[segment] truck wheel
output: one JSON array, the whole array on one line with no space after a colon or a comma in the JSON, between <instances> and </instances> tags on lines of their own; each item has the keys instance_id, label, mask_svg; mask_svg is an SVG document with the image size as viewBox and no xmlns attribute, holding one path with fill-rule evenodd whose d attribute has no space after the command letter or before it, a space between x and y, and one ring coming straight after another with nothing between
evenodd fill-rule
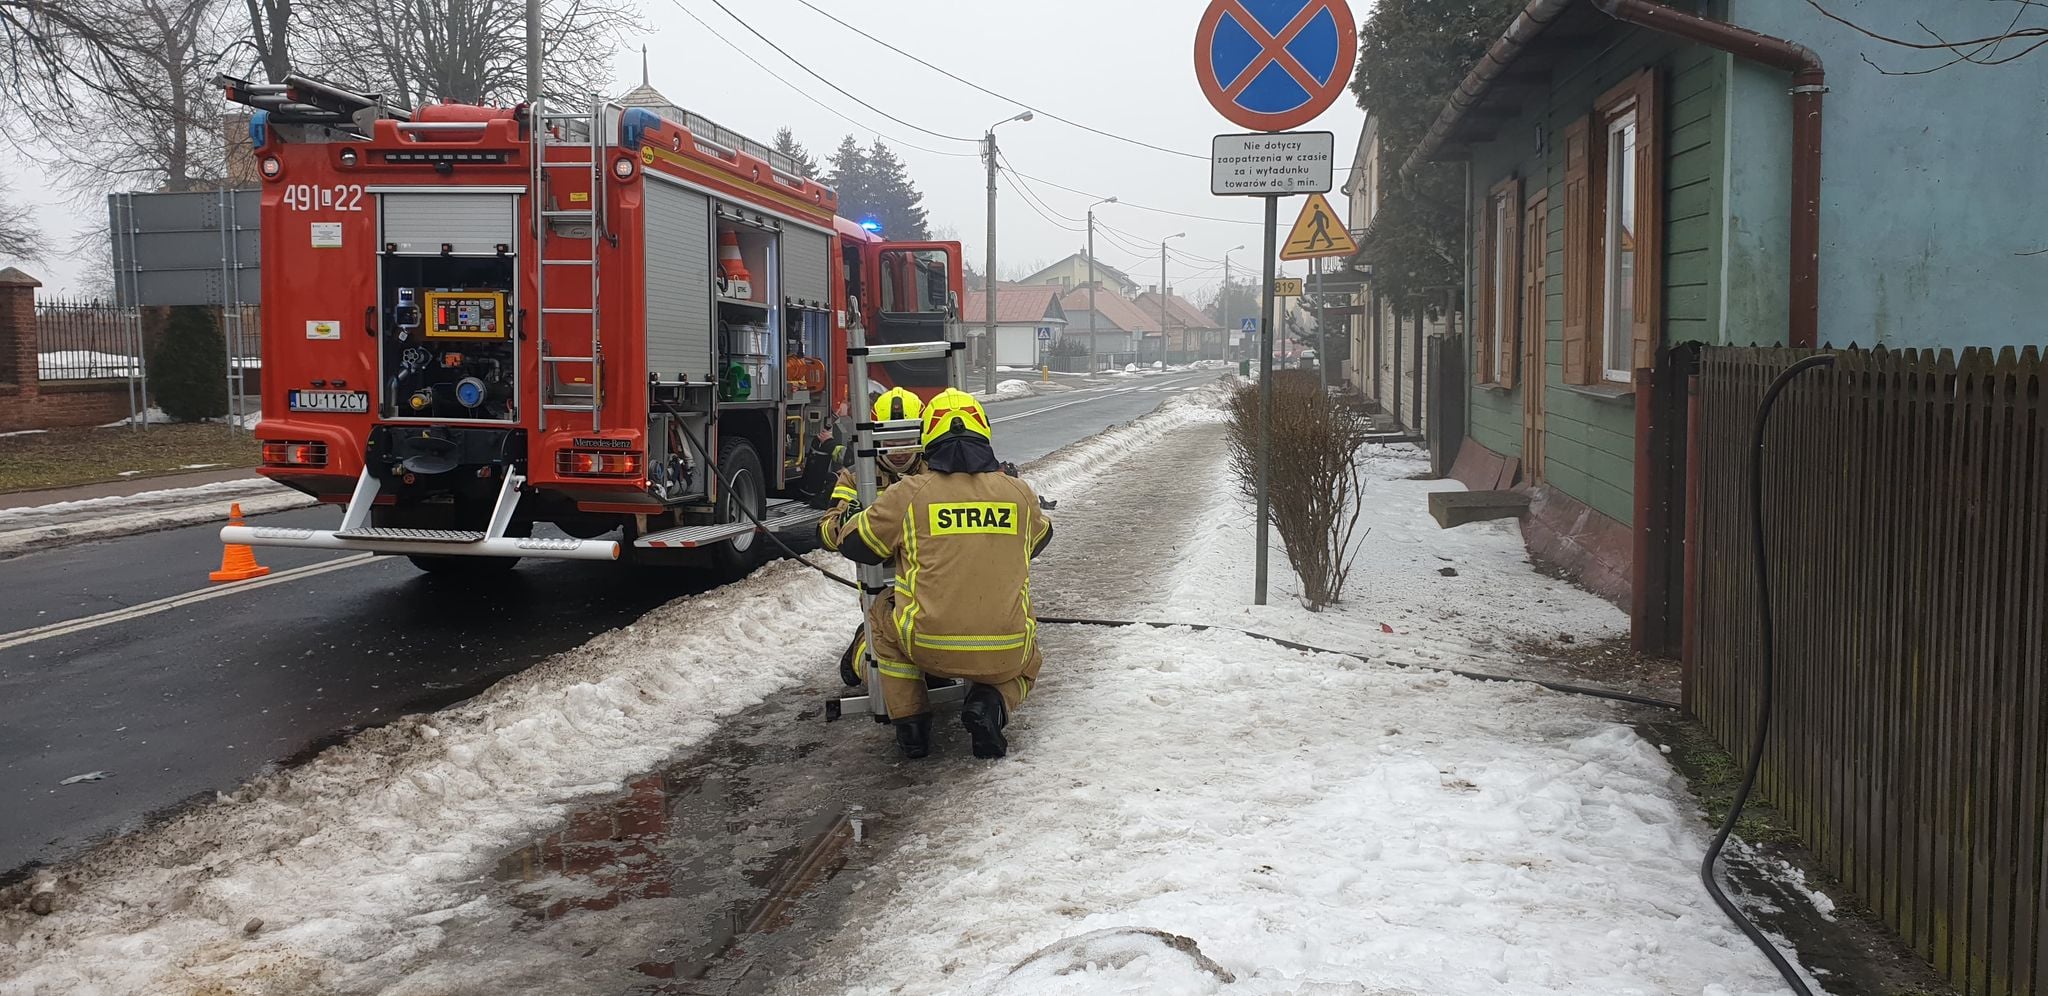
<instances>
[{"instance_id":1,"label":"truck wheel","mask_svg":"<svg viewBox=\"0 0 2048 996\"><path fill-rule=\"evenodd\" d=\"M726 483L721 489L717 522L724 523L743 521L752 523L739 509L746 508L756 518L765 517L767 488L761 462L752 443L741 436L727 439L721 447L717 465ZM760 564L766 540L750 531L712 547L712 559L722 572L735 577L744 576Z\"/></svg>"}]
</instances>

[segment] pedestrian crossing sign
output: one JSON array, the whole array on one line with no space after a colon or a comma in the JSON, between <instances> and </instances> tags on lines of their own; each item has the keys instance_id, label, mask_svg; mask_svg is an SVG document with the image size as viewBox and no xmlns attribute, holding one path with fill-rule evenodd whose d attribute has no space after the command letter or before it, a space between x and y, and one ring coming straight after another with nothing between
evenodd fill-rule
<instances>
[{"instance_id":1,"label":"pedestrian crossing sign","mask_svg":"<svg viewBox=\"0 0 2048 996\"><path fill-rule=\"evenodd\" d=\"M1286 240L1279 255L1282 260L1303 260L1312 258L1356 255L1358 246L1344 227L1324 195L1318 193L1310 195Z\"/></svg>"}]
</instances>

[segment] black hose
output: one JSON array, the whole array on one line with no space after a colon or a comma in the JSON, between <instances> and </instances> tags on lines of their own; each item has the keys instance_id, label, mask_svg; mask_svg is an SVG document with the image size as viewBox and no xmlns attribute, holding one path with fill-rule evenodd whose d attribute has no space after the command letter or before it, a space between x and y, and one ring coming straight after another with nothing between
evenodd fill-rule
<instances>
[{"instance_id":1,"label":"black hose","mask_svg":"<svg viewBox=\"0 0 2048 996\"><path fill-rule=\"evenodd\" d=\"M1761 641L1760 668L1760 698L1746 770L1721 827L1711 841L1700 866L1700 880L1723 911L1763 953L1798 996L1812 996L1812 992L1793 965L1726 894L1715 879L1715 865L1740 816L1757 779L1767 741L1773 700L1774 668L1774 629L1765 541L1762 479L1768 419L1779 395L1797 375L1809 369L1834 366L1835 356L1824 354L1806 357L1787 368L1769 385L1758 407L1749 470L1752 552L1756 571Z\"/></svg>"},{"instance_id":2,"label":"black hose","mask_svg":"<svg viewBox=\"0 0 2048 996\"><path fill-rule=\"evenodd\" d=\"M853 581L840 577L796 552L748 508L738 501L728 501L731 506L740 510L756 527L759 531L791 558L831 580L844 586L860 590L860 585ZM720 481L722 491L730 490L731 482L711 457L704 446L696 441L689 432L685 431L679 435L695 449L706 465ZM679 422L683 414L671 405L663 405Z\"/></svg>"}]
</instances>

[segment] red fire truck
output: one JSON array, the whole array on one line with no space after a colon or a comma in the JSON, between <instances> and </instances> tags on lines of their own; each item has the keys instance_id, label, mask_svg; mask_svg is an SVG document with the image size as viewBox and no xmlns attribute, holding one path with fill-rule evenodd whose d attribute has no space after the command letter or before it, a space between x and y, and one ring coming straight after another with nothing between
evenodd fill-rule
<instances>
[{"instance_id":1,"label":"red fire truck","mask_svg":"<svg viewBox=\"0 0 2048 996\"><path fill-rule=\"evenodd\" d=\"M257 108L250 125L262 192L263 475L346 509L337 530L229 526L224 542L406 554L427 571L505 566L517 558L715 560L728 570L749 568L762 553L760 530L808 531L820 514L804 500L830 488L828 444L849 439L867 403L849 398L849 329L857 358L887 358L876 379L931 391L962 380L959 244L892 241L838 216L835 191L799 174L789 158L688 112L602 104L581 112L444 104L409 111L301 76L268 85L221 77L228 99Z\"/></svg>"}]
</instances>

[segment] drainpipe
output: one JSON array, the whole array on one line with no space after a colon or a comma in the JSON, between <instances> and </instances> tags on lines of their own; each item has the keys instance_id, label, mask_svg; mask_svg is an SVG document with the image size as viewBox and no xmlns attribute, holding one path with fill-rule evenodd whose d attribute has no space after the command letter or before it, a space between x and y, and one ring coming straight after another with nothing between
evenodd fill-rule
<instances>
[{"instance_id":1,"label":"drainpipe","mask_svg":"<svg viewBox=\"0 0 2048 996\"><path fill-rule=\"evenodd\" d=\"M1823 97L1827 89L1823 64L1818 55L1803 45L1676 9L1648 0L1593 0L1594 6L1615 19L1732 54L1738 58L1792 73L1793 133L1792 202L1789 345L1812 349L1818 345L1818 290Z\"/></svg>"}]
</instances>

